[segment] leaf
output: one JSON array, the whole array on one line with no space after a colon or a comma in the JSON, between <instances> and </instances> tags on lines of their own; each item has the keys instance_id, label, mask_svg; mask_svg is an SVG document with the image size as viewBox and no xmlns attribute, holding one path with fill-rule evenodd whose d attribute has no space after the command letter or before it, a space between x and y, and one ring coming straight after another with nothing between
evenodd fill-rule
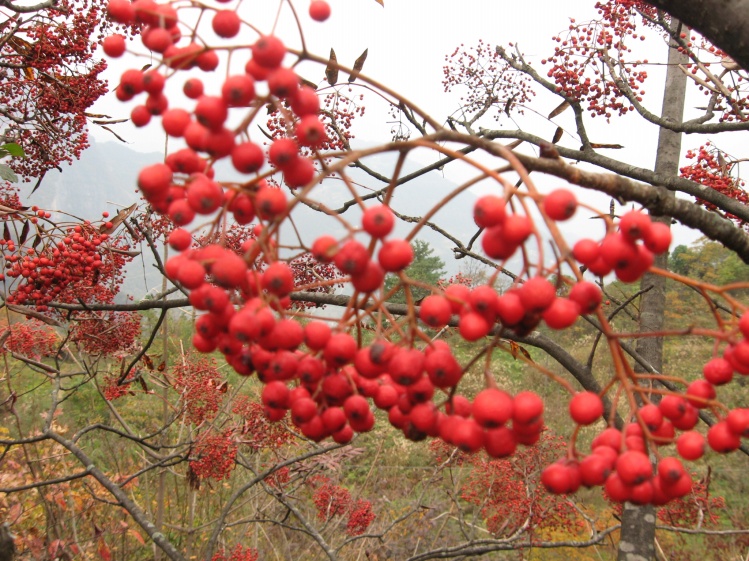
<instances>
[{"instance_id":1,"label":"leaf","mask_svg":"<svg viewBox=\"0 0 749 561\"><path fill-rule=\"evenodd\" d=\"M3 226L3 238L5 241L9 241L11 239L11 235L8 224L6 221Z\"/></svg>"},{"instance_id":2,"label":"leaf","mask_svg":"<svg viewBox=\"0 0 749 561\"><path fill-rule=\"evenodd\" d=\"M18 244L20 245L24 244L27 238L30 228L30 223L29 221L25 221L19 238Z\"/></svg>"},{"instance_id":3,"label":"leaf","mask_svg":"<svg viewBox=\"0 0 749 561\"><path fill-rule=\"evenodd\" d=\"M368 47L356 60L354 64L352 73L348 76L348 82L350 83L356 80L362 69L368 54Z\"/></svg>"},{"instance_id":4,"label":"leaf","mask_svg":"<svg viewBox=\"0 0 749 561\"><path fill-rule=\"evenodd\" d=\"M527 359L532 362L533 362L530 355L528 351L514 341L509 341L510 345L510 351L513 357L513 358L517 359L519 353L523 355Z\"/></svg>"},{"instance_id":5,"label":"leaf","mask_svg":"<svg viewBox=\"0 0 749 561\"><path fill-rule=\"evenodd\" d=\"M101 128L109 132L113 135L119 140L124 143L127 143L127 141L125 140L107 126L101 126Z\"/></svg>"},{"instance_id":6,"label":"leaf","mask_svg":"<svg viewBox=\"0 0 749 561\"><path fill-rule=\"evenodd\" d=\"M131 535L142 545L144 546L146 545L145 541L139 532L138 532L134 529L129 529L128 532Z\"/></svg>"},{"instance_id":7,"label":"leaf","mask_svg":"<svg viewBox=\"0 0 749 561\"><path fill-rule=\"evenodd\" d=\"M4 150L9 154L14 157L25 157L25 153L22 147L18 143L10 142L12 143L7 143L0 145L0 149Z\"/></svg>"},{"instance_id":8,"label":"leaf","mask_svg":"<svg viewBox=\"0 0 749 561\"><path fill-rule=\"evenodd\" d=\"M15 173L9 166L4 164L0 164L0 178L9 182L14 183L18 182L18 177Z\"/></svg>"},{"instance_id":9,"label":"leaf","mask_svg":"<svg viewBox=\"0 0 749 561\"><path fill-rule=\"evenodd\" d=\"M552 144L554 144L558 143L561 138L563 134L563 130L561 127L557 127L556 132L555 130L554 136L552 140Z\"/></svg>"},{"instance_id":10,"label":"leaf","mask_svg":"<svg viewBox=\"0 0 749 561\"><path fill-rule=\"evenodd\" d=\"M318 85L313 82L302 77L300 77L302 84L307 86L314 90L316 90Z\"/></svg>"},{"instance_id":11,"label":"leaf","mask_svg":"<svg viewBox=\"0 0 749 561\"><path fill-rule=\"evenodd\" d=\"M548 118L551 119L559 115L563 112L568 108L570 107L570 103L565 100L558 106L549 114Z\"/></svg>"},{"instance_id":12,"label":"leaf","mask_svg":"<svg viewBox=\"0 0 749 561\"><path fill-rule=\"evenodd\" d=\"M111 561L111 552L104 539L100 537L98 541L98 551L100 558L106 561Z\"/></svg>"},{"instance_id":13,"label":"leaf","mask_svg":"<svg viewBox=\"0 0 749 561\"><path fill-rule=\"evenodd\" d=\"M621 149L625 147L619 144L609 144L595 143L591 143L590 146L594 149Z\"/></svg>"},{"instance_id":14,"label":"leaf","mask_svg":"<svg viewBox=\"0 0 749 561\"><path fill-rule=\"evenodd\" d=\"M325 70L325 74L327 82L332 86L336 84L338 80L338 73L337 58L333 48L331 48L328 63Z\"/></svg>"},{"instance_id":15,"label":"leaf","mask_svg":"<svg viewBox=\"0 0 749 561\"><path fill-rule=\"evenodd\" d=\"M375 0L377 3L384 7L384 0Z\"/></svg>"},{"instance_id":16,"label":"leaf","mask_svg":"<svg viewBox=\"0 0 749 561\"><path fill-rule=\"evenodd\" d=\"M113 232L125 220L134 212L137 207L137 203L135 203L129 207L120 210L109 222L113 225L108 229L104 223L100 228L100 233L105 233L109 234Z\"/></svg>"}]
</instances>

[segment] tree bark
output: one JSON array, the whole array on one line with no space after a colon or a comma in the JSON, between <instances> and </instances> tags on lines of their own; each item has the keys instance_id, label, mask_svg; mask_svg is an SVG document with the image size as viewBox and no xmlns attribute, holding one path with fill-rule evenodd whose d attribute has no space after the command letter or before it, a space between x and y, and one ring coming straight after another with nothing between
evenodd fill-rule
<instances>
[{"instance_id":1,"label":"tree bark","mask_svg":"<svg viewBox=\"0 0 749 561\"><path fill-rule=\"evenodd\" d=\"M626 502L622 514L622 525L617 561L643 561L655 559L655 508L650 505L640 507ZM647 272L642 278L640 288L642 292L639 304L639 332L646 333L662 331L664 320L666 288L665 277ZM669 50L668 67L664 90L662 117L680 123L683 119L687 81L686 75L679 69L679 65L688 62L686 55L677 50L676 45L672 43ZM682 133L660 128L655 167L655 173L666 175L678 175ZM636 351L658 371L662 373L663 359L663 337L643 337L637 339ZM667 268L669 254L665 253L656 257L655 266L663 269ZM652 216L653 220L670 225L671 216ZM636 362L634 372L643 373L644 368ZM671 25L680 25L675 20ZM674 197L671 191L667 196Z\"/></svg>"},{"instance_id":2,"label":"tree bark","mask_svg":"<svg viewBox=\"0 0 749 561\"><path fill-rule=\"evenodd\" d=\"M667 12L691 28L696 30L713 43L731 56L742 68L749 69L749 0L647 0L648 4Z\"/></svg>"}]
</instances>

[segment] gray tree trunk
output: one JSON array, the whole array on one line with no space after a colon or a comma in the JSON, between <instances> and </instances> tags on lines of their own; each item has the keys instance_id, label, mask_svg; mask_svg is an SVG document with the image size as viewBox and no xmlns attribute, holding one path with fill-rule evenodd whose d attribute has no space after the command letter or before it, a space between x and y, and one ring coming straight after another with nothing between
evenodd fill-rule
<instances>
[{"instance_id":1,"label":"gray tree trunk","mask_svg":"<svg viewBox=\"0 0 749 561\"><path fill-rule=\"evenodd\" d=\"M651 506L638 506L626 502L623 509L621 535L618 548L618 561L649 561L655 559L655 509ZM661 117L682 123L684 109L687 78L677 65L688 62L686 55L679 53L672 43L669 50L668 66ZM641 290L647 290L640 297L639 332L662 331L665 307L665 279L660 276L647 273L641 279ZM667 175L678 175L682 134L661 128L659 132L658 146L655 167L656 173ZM663 337L637 338L636 351L658 371L662 372L663 356ZM655 266L663 269L667 268L667 252L655 258ZM671 217L652 216L652 219L670 225ZM642 368L636 365L635 372L643 372ZM679 25L675 20L672 25Z\"/></svg>"},{"instance_id":2,"label":"gray tree trunk","mask_svg":"<svg viewBox=\"0 0 749 561\"><path fill-rule=\"evenodd\" d=\"M729 54L740 66L749 70L749 0L647 0L648 3L667 12L688 26L697 30L714 44Z\"/></svg>"}]
</instances>

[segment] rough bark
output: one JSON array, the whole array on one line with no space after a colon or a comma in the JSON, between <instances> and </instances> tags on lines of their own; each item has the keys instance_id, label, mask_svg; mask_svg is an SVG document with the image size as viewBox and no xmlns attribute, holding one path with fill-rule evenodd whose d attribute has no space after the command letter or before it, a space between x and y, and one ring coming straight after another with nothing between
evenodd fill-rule
<instances>
[{"instance_id":1,"label":"rough bark","mask_svg":"<svg viewBox=\"0 0 749 561\"><path fill-rule=\"evenodd\" d=\"M623 509L621 534L618 550L618 561L643 561L655 559L655 510L653 506L638 506L627 503ZM666 287L664 277L647 272L642 278L640 288L642 293L639 306L639 332L646 333L662 331L664 320ZM664 90L662 117L680 123L683 119L687 81L686 75L678 69L678 65L686 63L686 56L678 51L672 43L669 51L668 68ZM656 157L655 172L662 175L677 175L681 150L681 134L661 127L659 132L658 149ZM663 337L645 337L637 339L636 351L658 371L662 372L663 354ZM655 266L666 269L668 260L667 253L656 257ZM670 225L671 218L667 216L656 216L652 219ZM641 365L635 364L635 372L645 372ZM673 197L673 193L669 191L668 196Z\"/></svg>"},{"instance_id":2,"label":"rough bark","mask_svg":"<svg viewBox=\"0 0 749 561\"><path fill-rule=\"evenodd\" d=\"M699 32L714 44L729 54L743 69L749 69L749 6L749 0L648 0L648 4L665 11L681 21L689 27Z\"/></svg>"}]
</instances>

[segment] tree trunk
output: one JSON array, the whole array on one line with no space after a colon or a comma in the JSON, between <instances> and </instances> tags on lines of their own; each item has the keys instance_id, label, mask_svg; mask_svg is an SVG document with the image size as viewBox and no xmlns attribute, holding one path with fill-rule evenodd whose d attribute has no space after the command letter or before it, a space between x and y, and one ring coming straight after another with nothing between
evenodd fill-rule
<instances>
[{"instance_id":1,"label":"tree trunk","mask_svg":"<svg viewBox=\"0 0 749 561\"><path fill-rule=\"evenodd\" d=\"M681 21L686 25L698 31L715 45L727 52L743 69L749 69L749 18L749 0L647 0L647 3L665 11Z\"/></svg>"},{"instance_id":2,"label":"tree trunk","mask_svg":"<svg viewBox=\"0 0 749 561\"><path fill-rule=\"evenodd\" d=\"M655 559L655 509L651 506L637 506L626 502L623 509L621 536L618 548L618 561L647 561ZM665 277L647 273L642 277L640 287L643 292L640 298L639 309L639 332L656 332L662 330L664 320L665 302ZM680 123L683 118L687 80L685 73L680 70L678 65L688 62L685 54L681 53L671 43L669 51L667 72L662 110L662 117ZM659 132L658 147L654 172L666 175L678 175L681 146L681 134L662 128ZM661 372L663 363L663 337L645 337L637 339L636 350L656 371ZM667 269L668 253L656 256L655 267ZM667 216L652 216L653 221L658 221L670 225L671 218ZM636 363L635 372L645 371ZM673 192L668 192L668 196L674 197ZM678 26L678 22L674 21L671 25Z\"/></svg>"}]
</instances>

